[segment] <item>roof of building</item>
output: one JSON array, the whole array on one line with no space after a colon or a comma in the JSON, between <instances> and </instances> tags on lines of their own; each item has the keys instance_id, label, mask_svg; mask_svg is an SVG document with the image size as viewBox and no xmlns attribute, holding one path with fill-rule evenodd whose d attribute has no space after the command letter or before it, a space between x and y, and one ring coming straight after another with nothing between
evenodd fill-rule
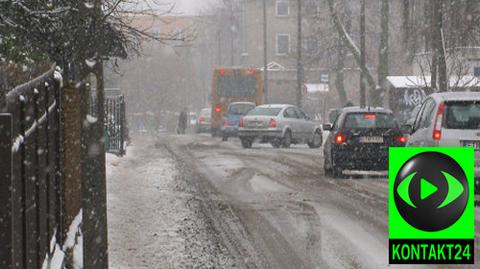
<instances>
[{"instance_id":1,"label":"roof of building","mask_svg":"<svg viewBox=\"0 0 480 269\"><path fill-rule=\"evenodd\" d=\"M480 92L443 92L439 93L435 93L430 95L432 97L436 99L438 98L439 99L447 101L462 100L466 100L464 101L471 100L480 100Z\"/></svg>"},{"instance_id":2,"label":"roof of building","mask_svg":"<svg viewBox=\"0 0 480 269\"><path fill-rule=\"evenodd\" d=\"M430 87L431 76L387 76L387 79L391 85L395 88L426 88ZM450 79L449 87L454 88L458 88L479 87L480 85L480 81L477 77L471 76L464 76L460 77L456 76L452 76Z\"/></svg>"}]
</instances>

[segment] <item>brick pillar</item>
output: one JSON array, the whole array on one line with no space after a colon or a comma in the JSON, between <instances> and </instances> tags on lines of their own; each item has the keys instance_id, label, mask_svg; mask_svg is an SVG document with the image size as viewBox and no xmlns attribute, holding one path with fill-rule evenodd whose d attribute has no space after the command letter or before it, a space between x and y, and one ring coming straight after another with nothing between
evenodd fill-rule
<instances>
[{"instance_id":1,"label":"brick pillar","mask_svg":"<svg viewBox=\"0 0 480 269\"><path fill-rule=\"evenodd\" d=\"M66 232L68 231L69 226L75 217L80 212L82 200L81 163L81 125L80 94L79 90L73 85L66 85L63 90L63 104L64 108L63 112L64 122L64 188L65 192L64 197L64 209L65 213L63 222L64 221Z\"/></svg>"}]
</instances>

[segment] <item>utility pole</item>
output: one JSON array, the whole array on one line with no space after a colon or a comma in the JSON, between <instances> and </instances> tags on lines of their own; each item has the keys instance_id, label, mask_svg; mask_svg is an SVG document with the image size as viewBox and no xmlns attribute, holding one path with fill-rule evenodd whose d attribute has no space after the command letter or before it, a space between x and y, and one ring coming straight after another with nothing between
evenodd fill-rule
<instances>
[{"instance_id":1,"label":"utility pole","mask_svg":"<svg viewBox=\"0 0 480 269\"><path fill-rule=\"evenodd\" d=\"M297 59L297 87L296 100L296 104L299 108L301 106L302 98L302 93L304 80L304 76L302 58L302 1L304 0L299 0L297 1L298 5L298 9L297 20L298 25L297 40L297 54L298 52Z\"/></svg>"},{"instance_id":2,"label":"utility pole","mask_svg":"<svg viewBox=\"0 0 480 269\"><path fill-rule=\"evenodd\" d=\"M263 71L264 79L263 83L264 97L265 102L267 105L269 101L268 82L268 56L267 58L268 49L267 44L268 46L267 37L268 39L267 30L267 10L266 1L268 0L263 0L263 44L264 50L263 54L264 58L264 64Z\"/></svg>"},{"instance_id":3,"label":"utility pole","mask_svg":"<svg viewBox=\"0 0 480 269\"><path fill-rule=\"evenodd\" d=\"M234 4L232 0L228 2L230 2L230 36L231 34L230 43L230 55L231 59L230 60L230 65L233 66L235 65L234 56L234 39L235 33L234 18Z\"/></svg>"},{"instance_id":4,"label":"utility pole","mask_svg":"<svg viewBox=\"0 0 480 269\"><path fill-rule=\"evenodd\" d=\"M363 67L366 67L366 53L365 36L366 32L365 21L365 4L366 6L365 0L361 0L360 24L360 48L361 52L360 59L360 103L361 108L366 106L366 88L363 71L362 70Z\"/></svg>"}]
</instances>

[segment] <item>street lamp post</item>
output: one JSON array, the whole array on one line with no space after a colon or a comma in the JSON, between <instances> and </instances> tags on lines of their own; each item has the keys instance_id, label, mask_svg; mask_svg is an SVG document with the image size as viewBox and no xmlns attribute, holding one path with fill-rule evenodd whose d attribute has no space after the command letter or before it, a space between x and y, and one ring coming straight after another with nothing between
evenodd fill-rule
<instances>
[{"instance_id":1,"label":"street lamp post","mask_svg":"<svg viewBox=\"0 0 480 269\"><path fill-rule=\"evenodd\" d=\"M263 51L264 61L263 73L264 79L263 86L265 103L269 103L268 80L268 61L267 54L268 50L267 45L268 45L267 40L267 12L266 1L268 0L263 0L263 43L264 53Z\"/></svg>"},{"instance_id":2,"label":"street lamp post","mask_svg":"<svg viewBox=\"0 0 480 269\"><path fill-rule=\"evenodd\" d=\"M297 24L298 29L297 46L297 54L298 52L297 59L297 87L296 100L297 106L301 107L302 98L302 94L304 79L304 73L302 59L302 1L304 0L298 0L298 15L297 20L298 26Z\"/></svg>"}]
</instances>

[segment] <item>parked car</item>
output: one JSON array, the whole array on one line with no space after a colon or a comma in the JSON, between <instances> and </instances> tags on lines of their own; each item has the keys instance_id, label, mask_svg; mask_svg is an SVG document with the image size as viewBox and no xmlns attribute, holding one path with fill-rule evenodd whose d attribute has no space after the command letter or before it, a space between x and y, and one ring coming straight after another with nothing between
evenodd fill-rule
<instances>
[{"instance_id":1,"label":"parked car","mask_svg":"<svg viewBox=\"0 0 480 269\"><path fill-rule=\"evenodd\" d=\"M189 115L189 121L190 127L194 128L196 126L197 122L197 114L194 112L190 112Z\"/></svg>"},{"instance_id":2,"label":"parked car","mask_svg":"<svg viewBox=\"0 0 480 269\"><path fill-rule=\"evenodd\" d=\"M227 141L229 137L238 136L238 130L240 119L256 106L256 104L252 102L232 102L228 107L226 113L224 117L224 123L221 128L222 138L223 141Z\"/></svg>"},{"instance_id":3,"label":"parked car","mask_svg":"<svg viewBox=\"0 0 480 269\"><path fill-rule=\"evenodd\" d=\"M370 108L348 107L343 108L333 124L325 124L322 129L330 131L324 145L324 166L325 174L337 177L341 176L344 170L387 170L388 166L388 148L392 146L403 147L406 143L406 138L403 133L393 114L390 110L382 108Z\"/></svg>"},{"instance_id":4,"label":"parked car","mask_svg":"<svg viewBox=\"0 0 480 269\"><path fill-rule=\"evenodd\" d=\"M198 118L196 122L196 127L195 129L196 133L209 132L210 132L211 126L211 108L205 108L200 111Z\"/></svg>"},{"instance_id":5,"label":"parked car","mask_svg":"<svg viewBox=\"0 0 480 269\"><path fill-rule=\"evenodd\" d=\"M474 147L475 151L475 166L474 171L476 192L479 192L480 182L480 93L470 92L445 92L432 94L426 98L416 116L413 125L407 127L411 128L409 140L406 146L427 146L431 147L444 146L458 146Z\"/></svg>"},{"instance_id":6,"label":"parked car","mask_svg":"<svg viewBox=\"0 0 480 269\"><path fill-rule=\"evenodd\" d=\"M258 106L247 113L247 115L240 119L239 128L239 137L244 148L250 148L255 140L263 142L269 142L275 148L283 147L288 148L292 143L297 144L306 143L311 148L319 148L322 144L322 132L321 125L311 120L302 110L295 106L283 104L271 104Z\"/></svg>"}]
</instances>

